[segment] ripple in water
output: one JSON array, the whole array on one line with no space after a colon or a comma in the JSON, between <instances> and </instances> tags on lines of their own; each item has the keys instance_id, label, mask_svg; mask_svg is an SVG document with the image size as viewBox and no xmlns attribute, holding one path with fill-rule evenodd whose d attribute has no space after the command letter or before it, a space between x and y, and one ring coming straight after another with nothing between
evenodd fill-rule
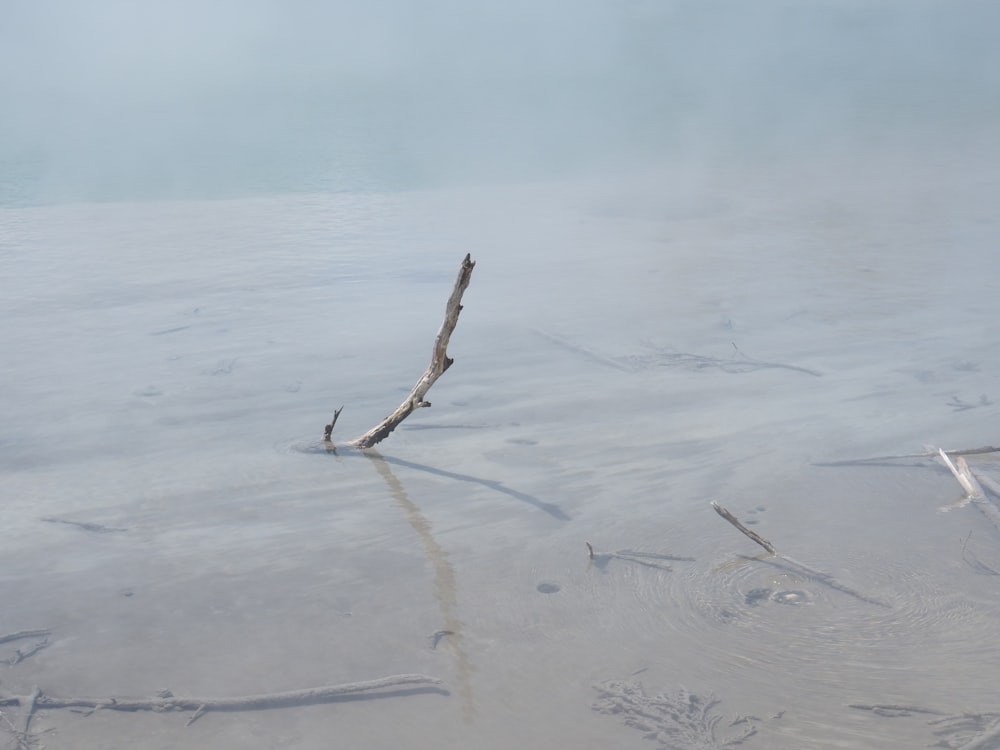
<instances>
[{"instance_id":1,"label":"ripple in water","mask_svg":"<svg viewBox=\"0 0 1000 750\"><path fill-rule=\"evenodd\" d=\"M782 567L780 557L733 558L712 564L707 561L676 567L670 574L633 576L629 580L639 613L670 612L664 621L679 635L686 635L709 653L714 650L723 664L736 651L768 672L783 666L791 668L806 661L827 664L831 670L847 662L871 665L893 662L900 654L921 653L932 647L936 658L944 661L962 654L973 655L984 648L984 634L995 632L998 610L966 598L946 573L927 563L915 565L906 561L880 559L872 555L856 555L830 570L835 586L825 579ZM627 627L653 627L652 617L643 622L634 615Z\"/></svg>"}]
</instances>

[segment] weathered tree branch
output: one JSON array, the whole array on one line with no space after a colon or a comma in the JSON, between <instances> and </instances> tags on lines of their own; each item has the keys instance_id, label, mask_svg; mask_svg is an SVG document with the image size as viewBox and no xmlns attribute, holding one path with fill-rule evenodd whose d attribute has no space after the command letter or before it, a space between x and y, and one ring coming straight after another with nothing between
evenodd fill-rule
<instances>
[{"instance_id":1,"label":"weathered tree branch","mask_svg":"<svg viewBox=\"0 0 1000 750\"><path fill-rule=\"evenodd\" d=\"M711 505L716 512L745 535L761 546L772 555L776 554L775 547L770 542L743 525L730 511L713 501Z\"/></svg>"},{"instance_id":2,"label":"weathered tree branch","mask_svg":"<svg viewBox=\"0 0 1000 750\"><path fill-rule=\"evenodd\" d=\"M168 696L149 699L110 698L97 699L83 698L57 698L38 692L29 697L8 695L0 695L0 706L21 705L38 710L62 708L87 708L126 711L149 710L153 711L190 710L198 712L251 710L306 705L328 702L361 693L388 688L405 688L409 686L436 686L442 684L440 679L418 674L404 674L367 681L232 698L209 698Z\"/></svg>"},{"instance_id":3,"label":"weathered tree branch","mask_svg":"<svg viewBox=\"0 0 1000 750\"><path fill-rule=\"evenodd\" d=\"M939 456L952 473L965 492L967 497L994 526L1000 532L1000 510L987 498L982 486L969 467L967 461L961 456L953 463L946 452L939 450Z\"/></svg>"},{"instance_id":4,"label":"weathered tree branch","mask_svg":"<svg viewBox=\"0 0 1000 750\"><path fill-rule=\"evenodd\" d=\"M814 462L815 466L831 467L879 464L889 461L905 459L917 459L934 458L939 456L939 449L929 449L919 453L889 455L829 462ZM1000 447L992 446L985 446L977 448L951 450L943 451L950 457L978 455L1000 452Z\"/></svg>"},{"instance_id":5,"label":"weathered tree branch","mask_svg":"<svg viewBox=\"0 0 1000 750\"><path fill-rule=\"evenodd\" d=\"M432 406L425 398L426 394L439 377L452 365L454 360L447 356L447 347L463 307L461 303L462 297L469 284L475 264L468 253L462 262L452 293L446 305L445 317L434 343L430 364L402 404L381 422L364 434L346 443L349 446L362 449L370 448L378 444L394 431L399 424L418 408ZM327 442L331 442L332 425L325 437Z\"/></svg>"}]
</instances>

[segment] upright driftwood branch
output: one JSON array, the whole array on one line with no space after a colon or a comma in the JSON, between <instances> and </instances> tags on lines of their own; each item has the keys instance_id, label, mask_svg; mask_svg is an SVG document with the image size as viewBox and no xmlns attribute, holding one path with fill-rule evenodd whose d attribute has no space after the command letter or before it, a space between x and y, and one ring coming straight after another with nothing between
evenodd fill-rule
<instances>
[{"instance_id":1,"label":"upright driftwood branch","mask_svg":"<svg viewBox=\"0 0 1000 750\"><path fill-rule=\"evenodd\" d=\"M432 406L425 398L426 394L439 377L454 363L447 353L447 347L463 307L461 303L462 297L470 282L475 263L468 253L462 262L453 290L446 306L445 317L434 343L430 364L401 405L380 423L361 436L346 443L353 447L363 449L375 446L391 434L402 421L418 408ZM325 438L330 442L330 433Z\"/></svg>"}]
</instances>

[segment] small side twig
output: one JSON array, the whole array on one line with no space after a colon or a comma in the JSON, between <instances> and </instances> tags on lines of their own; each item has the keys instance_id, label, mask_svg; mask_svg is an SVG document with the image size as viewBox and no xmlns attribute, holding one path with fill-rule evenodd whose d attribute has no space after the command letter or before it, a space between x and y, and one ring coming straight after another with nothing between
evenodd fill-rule
<instances>
[{"instance_id":1,"label":"small side twig","mask_svg":"<svg viewBox=\"0 0 1000 750\"><path fill-rule=\"evenodd\" d=\"M332 440L332 433L335 427L335 425L344 407L343 404L340 408L335 410L331 423L325 426L324 431L324 440L328 442Z\"/></svg>"}]
</instances>

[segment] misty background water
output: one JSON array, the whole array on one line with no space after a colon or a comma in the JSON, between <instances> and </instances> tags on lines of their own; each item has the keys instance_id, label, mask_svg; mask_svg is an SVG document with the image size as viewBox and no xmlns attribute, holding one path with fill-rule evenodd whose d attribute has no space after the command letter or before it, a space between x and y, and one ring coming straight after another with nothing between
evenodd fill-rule
<instances>
[{"instance_id":1,"label":"misty background water","mask_svg":"<svg viewBox=\"0 0 1000 750\"><path fill-rule=\"evenodd\" d=\"M550 178L638 164L760 163L825 155L848 159L870 153L916 154L944 145L970 155L993 144L1000 82L993 34L1000 12L991 2L816 2L610 2L481 4L380 0L371 3L267 2L172 3L74 2L6 3L1 33L0 203L7 206L72 201L234 197L276 193L406 189L453 183Z\"/></svg>"},{"instance_id":2,"label":"misty background water","mask_svg":"<svg viewBox=\"0 0 1000 750\"><path fill-rule=\"evenodd\" d=\"M364 747L712 747L679 689L721 698L719 736L740 734L737 714L757 716L746 748L915 747L939 739L958 747L997 712L997 533L972 506L939 511L960 496L952 476L932 463L830 469L823 461L995 443L1000 338L997 210L998 6L985 2L409 4L405 3L6 3L0 11L0 418L4 520L0 550L0 634L49 627L50 643L18 664L13 644L0 653L0 690L65 696L242 695L417 672L443 677L448 692L250 713L209 714L187 729L177 715L40 712L30 724L48 747L326 747L332 737ZM340 439L362 432L397 404L423 369L461 258L469 251L478 262L450 352L457 362L375 457L322 449L321 428L341 403ZM887 607L745 557L758 551L709 509L717 499L790 554ZM981 726L929 725L921 714L891 718L848 707L851 703L921 706L946 713L987 712ZM646 710L646 729L620 721L629 695ZM979 456L973 466L996 477L995 461Z\"/></svg>"}]
</instances>

